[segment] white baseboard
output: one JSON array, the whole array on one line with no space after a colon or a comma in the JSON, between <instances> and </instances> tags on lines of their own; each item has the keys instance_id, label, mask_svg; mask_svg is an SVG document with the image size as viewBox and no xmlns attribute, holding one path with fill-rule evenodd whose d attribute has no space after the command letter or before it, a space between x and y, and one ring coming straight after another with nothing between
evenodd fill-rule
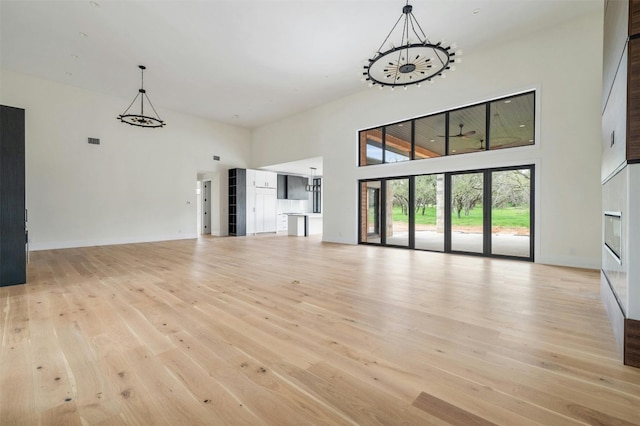
<instances>
[{"instance_id":1,"label":"white baseboard","mask_svg":"<svg viewBox=\"0 0 640 426\"><path fill-rule=\"evenodd\" d=\"M357 244L357 243L350 239L342 237L337 237L327 236L323 234L322 242L342 244L353 245Z\"/></svg>"},{"instance_id":2,"label":"white baseboard","mask_svg":"<svg viewBox=\"0 0 640 426\"><path fill-rule=\"evenodd\" d=\"M35 251L61 249L97 246L139 243L163 241L189 239L196 239L198 234L180 234L176 234L145 237L121 238L108 239L90 240L60 241L39 243L33 242L29 244L29 251Z\"/></svg>"},{"instance_id":3,"label":"white baseboard","mask_svg":"<svg viewBox=\"0 0 640 426\"><path fill-rule=\"evenodd\" d=\"M590 269L599 270L601 269L601 258L588 258L572 256L548 257L550 256L540 256L535 259L535 263L545 264L549 265L570 267Z\"/></svg>"}]
</instances>

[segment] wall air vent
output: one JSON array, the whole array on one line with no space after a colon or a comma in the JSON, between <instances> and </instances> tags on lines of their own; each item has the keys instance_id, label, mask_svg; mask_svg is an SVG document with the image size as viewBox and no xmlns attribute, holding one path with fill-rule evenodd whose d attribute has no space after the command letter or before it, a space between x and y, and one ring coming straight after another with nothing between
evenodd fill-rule
<instances>
[{"instance_id":1,"label":"wall air vent","mask_svg":"<svg viewBox=\"0 0 640 426\"><path fill-rule=\"evenodd\" d=\"M99 145L100 143L100 139L98 138L88 138L88 143L91 144Z\"/></svg>"}]
</instances>

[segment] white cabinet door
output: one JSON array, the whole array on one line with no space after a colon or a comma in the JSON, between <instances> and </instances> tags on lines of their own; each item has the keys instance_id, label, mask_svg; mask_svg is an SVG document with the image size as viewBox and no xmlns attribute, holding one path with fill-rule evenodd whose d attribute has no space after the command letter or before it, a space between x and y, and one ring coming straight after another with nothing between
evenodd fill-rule
<instances>
[{"instance_id":1,"label":"white cabinet door","mask_svg":"<svg viewBox=\"0 0 640 426\"><path fill-rule=\"evenodd\" d=\"M270 232L276 232L277 204L276 190L271 188L257 188L255 191L255 233Z\"/></svg>"},{"instance_id":2,"label":"white cabinet door","mask_svg":"<svg viewBox=\"0 0 640 426\"><path fill-rule=\"evenodd\" d=\"M277 187L277 173L271 172L265 172L265 177L266 187L276 189Z\"/></svg>"},{"instance_id":3,"label":"white cabinet door","mask_svg":"<svg viewBox=\"0 0 640 426\"><path fill-rule=\"evenodd\" d=\"M264 196L265 198L264 190L260 188L256 190L255 199L255 214L256 218L255 229L255 233L265 232L264 227Z\"/></svg>"},{"instance_id":4,"label":"white cabinet door","mask_svg":"<svg viewBox=\"0 0 640 426\"><path fill-rule=\"evenodd\" d=\"M256 187L256 170L247 169L246 172L246 186L249 187Z\"/></svg>"},{"instance_id":5,"label":"white cabinet door","mask_svg":"<svg viewBox=\"0 0 640 426\"><path fill-rule=\"evenodd\" d=\"M264 232L277 232L277 198L276 189L270 188L265 192L263 201L264 205L263 216Z\"/></svg>"},{"instance_id":6,"label":"white cabinet door","mask_svg":"<svg viewBox=\"0 0 640 426\"><path fill-rule=\"evenodd\" d=\"M277 188L277 173L259 170L252 170L255 174L255 186L263 188L273 188L273 189ZM247 181L250 179L247 177Z\"/></svg>"},{"instance_id":7,"label":"white cabinet door","mask_svg":"<svg viewBox=\"0 0 640 426\"><path fill-rule=\"evenodd\" d=\"M277 231L279 232L283 231L287 231L288 221L288 215L284 214L278 214L277 217Z\"/></svg>"},{"instance_id":8,"label":"white cabinet door","mask_svg":"<svg viewBox=\"0 0 640 426\"><path fill-rule=\"evenodd\" d=\"M257 217L256 210L256 189L251 186L247 186L246 191L246 234L256 234L256 221Z\"/></svg>"},{"instance_id":9,"label":"white cabinet door","mask_svg":"<svg viewBox=\"0 0 640 426\"><path fill-rule=\"evenodd\" d=\"M266 181L265 176L266 172L264 171L259 170L255 170L255 186L258 187L266 187Z\"/></svg>"}]
</instances>

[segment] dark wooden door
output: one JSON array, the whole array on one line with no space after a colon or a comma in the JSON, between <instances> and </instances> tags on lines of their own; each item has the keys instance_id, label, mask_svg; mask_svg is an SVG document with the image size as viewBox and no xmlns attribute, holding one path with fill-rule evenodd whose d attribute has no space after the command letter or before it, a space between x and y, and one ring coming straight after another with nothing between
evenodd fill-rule
<instances>
[{"instance_id":1,"label":"dark wooden door","mask_svg":"<svg viewBox=\"0 0 640 426\"><path fill-rule=\"evenodd\" d=\"M0 106L0 287L26 283L26 225L25 202L25 113L23 109L5 106Z\"/></svg>"}]
</instances>

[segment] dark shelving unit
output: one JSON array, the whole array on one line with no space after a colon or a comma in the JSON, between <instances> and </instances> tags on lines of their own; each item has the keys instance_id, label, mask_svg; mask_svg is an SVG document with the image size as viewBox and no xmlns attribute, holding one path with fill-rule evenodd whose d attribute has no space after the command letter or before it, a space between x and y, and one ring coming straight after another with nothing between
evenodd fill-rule
<instances>
[{"instance_id":1,"label":"dark shelving unit","mask_svg":"<svg viewBox=\"0 0 640 426\"><path fill-rule=\"evenodd\" d=\"M25 110L2 105L0 109L0 248L0 286L22 284L26 282L26 245L27 239L25 201Z\"/></svg>"},{"instance_id":2,"label":"dark shelving unit","mask_svg":"<svg viewBox=\"0 0 640 426\"><path fill-rule=\"evenodd\" d=\"M246 169L235 168L228 171L229 184L228 205L228 234L231 236L246 236Z\"/></svg>"}]
</instances>

